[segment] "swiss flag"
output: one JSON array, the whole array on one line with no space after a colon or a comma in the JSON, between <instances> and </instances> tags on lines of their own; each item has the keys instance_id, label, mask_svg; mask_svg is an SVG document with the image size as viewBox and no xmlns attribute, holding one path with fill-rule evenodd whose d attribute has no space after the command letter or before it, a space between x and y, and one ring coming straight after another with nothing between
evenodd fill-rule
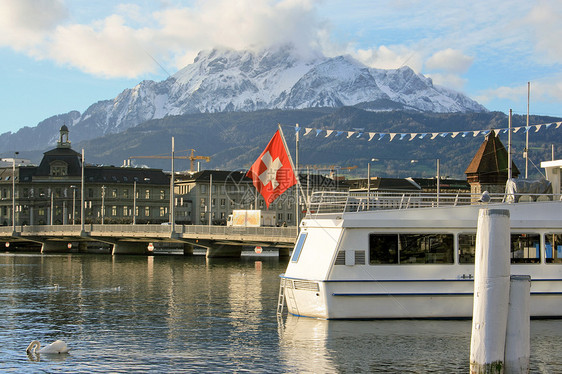
<instances>
[{"instance_id":1,"label":"swiss flag","mask_svg":"<svg viewBox=\"0 0 562 374\"><path fill-rule=\"evenodd\" d=\"M265 149L251 167L247 174L248 177L252 178L254 186L263 197L267 207L278 197L289 188L297 183L295 174L292 168L288 153L285 147L280 130L277 130Z\"/></svg>"}]
</instances>

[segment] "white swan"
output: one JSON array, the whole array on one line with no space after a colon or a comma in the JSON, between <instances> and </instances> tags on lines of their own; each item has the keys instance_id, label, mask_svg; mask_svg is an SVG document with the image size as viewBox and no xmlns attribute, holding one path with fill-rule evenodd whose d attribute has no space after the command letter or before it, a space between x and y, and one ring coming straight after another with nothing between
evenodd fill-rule
<instances>
[{"instance_id":1,"label":"white swan","mask_svg":"<svg viewBox=\"0 0 562 374\"><path fill-rule=\"evenodd\" d=\"M29 354L33 353L46 354L52 354L69 353L70 349L65 342L61 340L57 340L54 342L42 348L40 342L34 339L29 345L25 351Z\"/></svg>"}]
</instances>

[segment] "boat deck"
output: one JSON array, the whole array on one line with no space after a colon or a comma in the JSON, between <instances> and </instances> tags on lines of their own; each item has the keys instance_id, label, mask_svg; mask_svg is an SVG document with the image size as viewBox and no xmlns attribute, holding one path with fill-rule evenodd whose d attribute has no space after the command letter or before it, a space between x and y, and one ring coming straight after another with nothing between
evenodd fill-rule
<instances>
[{"instance_id":1,"label":"boat deck","mask_svg":"<svg viewBox=\"0 0 562 374\"><path fill-rule=\"evenodd\" d=\"M391 191L382 192L378 191L370 192L323 192L314 192L311 197L309 209L306 217L312 217L321 214L347 213L367 211L386 210L397 210L452 206L483 205L492 206L496 204L515 203L527 204L537 202L558 202L562 200L561 195L553 194L519 193L512 194L498 193L475 194L463 192L457 193L434 193Z\"/></svg>"}]
</instances>

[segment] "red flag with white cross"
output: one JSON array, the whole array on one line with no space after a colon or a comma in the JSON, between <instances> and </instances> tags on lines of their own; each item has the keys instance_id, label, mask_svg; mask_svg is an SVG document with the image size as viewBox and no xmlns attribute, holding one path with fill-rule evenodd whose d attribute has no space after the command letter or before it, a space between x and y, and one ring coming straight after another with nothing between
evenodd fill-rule
<instances>
[{"instance_id":1,"label":"red flag with white cross","mask_svg":"<svg viewBox=\"0 0 562 374\"><path fill-rule=\"evenodd\" d=\"M286 147L280 131L278 129L265 149L252 166L246 175L252 179L254 186L263 197L268 208L271 203L288 189L297 183L296 179Z\"/></svg>"}]
</instances>

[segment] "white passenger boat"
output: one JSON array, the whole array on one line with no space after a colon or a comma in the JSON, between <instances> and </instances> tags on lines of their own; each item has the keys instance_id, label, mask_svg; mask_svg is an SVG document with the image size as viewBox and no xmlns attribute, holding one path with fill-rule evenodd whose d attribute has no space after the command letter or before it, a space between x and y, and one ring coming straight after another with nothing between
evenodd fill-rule
<instances>
[{"instance_id":1,"label":"white passenger boat","mask_svg":"<svg viewBox=\"0 0 562 374\"><path fill-rule=\"evenodd\" d=\"M479 202L469 194L377 193L363 194L328 192L313 194L310 211L301 222L301 230L285 273L281 275L280 303L285 299L289 313L294 315L330 319L457 318L470 318L472 314L475 241L478 212L481 208L508 209L510 213L511 233L511 274L531 275L531 316L537 318L562 317L562 203L559 187L554 194L544 195L488 195L490 202Z\"/></svg>"}]
</instances>

